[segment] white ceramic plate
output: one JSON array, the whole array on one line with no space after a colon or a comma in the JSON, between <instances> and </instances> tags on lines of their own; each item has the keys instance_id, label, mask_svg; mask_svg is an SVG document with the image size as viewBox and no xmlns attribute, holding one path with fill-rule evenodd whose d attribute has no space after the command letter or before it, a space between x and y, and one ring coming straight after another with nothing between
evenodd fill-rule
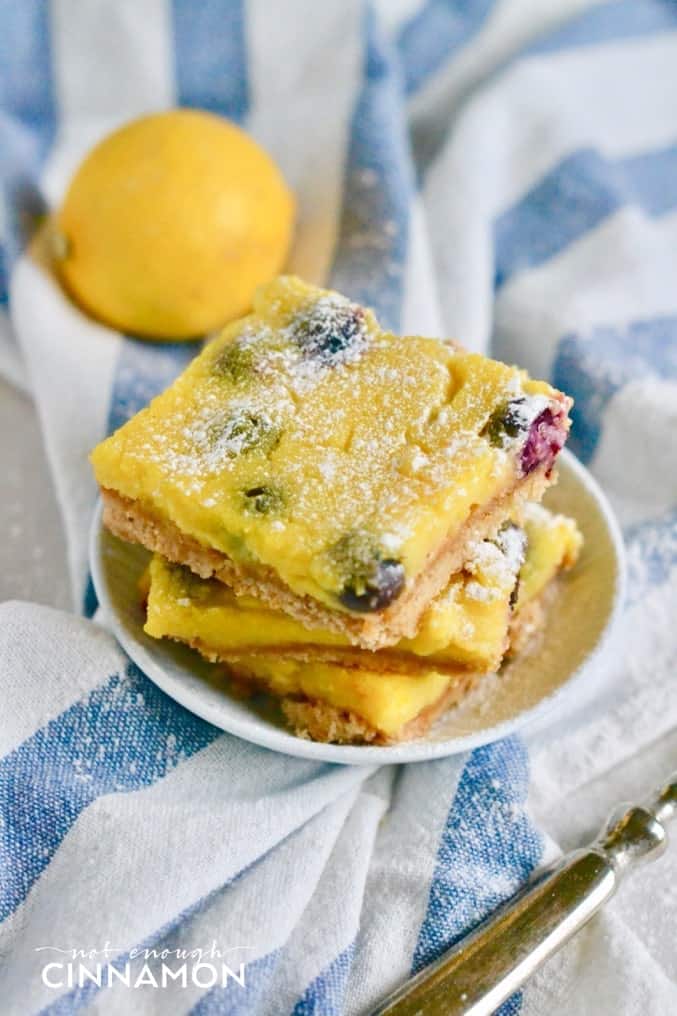
<instances>
[{"instance_id":1,"label":"white ceramic plate","mask_svg":"<svg viewBox=\"0 0 677 1016\"><path fill-rule=\"evenodd\" d=\"M316 743L296 737L286 729L274 705L264 696L243 700L232 696L216 669L201 659L196 652L168 640L157 641L145 635L137 583L150 555L142 548L119 541L102 527L100 507L94 519L90 547L90 565L98 600L119 642L144 673L176 701L213 724L244 739L290 755L346 764L383 764L428 760L461 752L498 739L528 725L541 727L589 697L590 687L598 680L623 598L625 569L621 535L610 508L597 483L573 455L563 451L559 462L560 482L546 494L545 504L575 517L584 533L585 545L579 563L564 579L538 647L513 662L499 677L487 677L458 709L447 712L422 739L392 746L341 746Z\"/></svg>"}]
</instances>

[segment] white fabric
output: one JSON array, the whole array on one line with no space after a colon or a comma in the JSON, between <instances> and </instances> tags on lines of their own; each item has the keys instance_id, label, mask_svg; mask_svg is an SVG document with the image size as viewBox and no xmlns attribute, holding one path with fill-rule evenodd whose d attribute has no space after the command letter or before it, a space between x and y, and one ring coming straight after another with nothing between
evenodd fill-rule
<instances>
[{"instance_id":1,"label":"white fabric","mask_svg":"<svg viewBox=\"0 0 677 1016\"><path fill-rule=\"evenodd\" d=\"M602 481L626 529L630 566L629 600L607 700L524 744L516 738L457 759L379 772L311 764L277 756L221 734L174 705L130 665L108 633L91 621L28 604L0 605L0 994L3 1012L200 1013L361 1013L508 897L549 856L589 840L617 800L644 795L677 760L677 644L677 309L674 284L677 201L677 10L656 0L534 5L523 0L386 4L382 25L356 2L284 4L214 0L192 7L183 0L76 4L73 0L27 1L2 14L0 138L6 196L0 231L5 264L13 263L9 305L14 332L0 320L0 370L17 383L26 378L39 413L68 541L75 610L80 612L87 585L86 541L97 492L87 462L88 449L181 369L180 353L140 346L86 318L26 255L16 260L12 179L18 165L56 203L85 150L115 125L145 111L205 101L243 123L275 156L299 198L299 224L289 267L314 280L339 283L401 331L448 335L546 375L577 398L573 446ZM660 1015L677 1011L677 954L673 948L677 852L645 871L508 1005L506 1013ZM40 978L45 945L92 950L112 942L118 960L144 943L160 949L208 947L213 939L247 963L247 987L47 987ZM26 53L33 53L30 78L36 109L25 113ZM25 138L43 137L44 154L26 156Z\"/></svg>"}]
</instances>

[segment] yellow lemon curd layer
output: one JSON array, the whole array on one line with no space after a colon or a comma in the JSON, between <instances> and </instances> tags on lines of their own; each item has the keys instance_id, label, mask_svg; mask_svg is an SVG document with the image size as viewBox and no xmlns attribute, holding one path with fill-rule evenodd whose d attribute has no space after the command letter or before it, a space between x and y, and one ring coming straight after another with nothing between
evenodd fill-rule
<instances>
[{"instance_id":1,"label":"yellow lemon curd layer","mask_svg":"<svg viewBox=\"0 0 677 1016\"><path fill-rule=\"evenodd\" d=\"M463 573L453 577L448 589L427 610L416 639L403 641L395 650L360 651L356 665L346 666L331 662L294 658L291 646L348 646L347 640L332 632L310 631L280 612L272 611L250 597L235 597L223 584L213 580L201 580L182 567L171 565L158 555L152 559L147 579L148 606L146 632L155 637L169 637L198 644L203 652L220 656L255 645L260 651L235 662L233 669L253 678L279 697L303 697L324 702L338 709L352 711L389 737L442 696L454 677L435 669L436 664L452 662L482 671L497 667L505 650L511 597L514 592L517 568L514 564L518 530L512 526L502 548L487 540L473 549L475 555ZM525 513L526 555L519 571L519 596L514 608L516 612L541 593L560 569L574 565L583 539L574 521L540 507L528 506ZM413 667L409 673L393 672L378 663L397 649L411 652Z\"/></svg>"},{"instance_id":2,"label":"yellow lemon curd layer","mask_svg":"<svg viewBox=\"0 0 677 1016\"><path fill-rule=\"evenodd\" d=\"M445 538L453 538L473 510L513 486L520 474L511 417L507 431L496 438L496 415L510 402L526 422L550 404L562 408L561 396L547 384L529 379L523 372L438 340L417 337L401 338L381 330L373 314L333 292L318 289L291 277L282 277L257 290L252 314L227 327L190 365L172 386L92 452L91 458L98 484L136 501L159 518L171 521L184 533L246 565L271 567L296 595L310 595L336 610L352 610L379 561L393 581L412 584Z\"/></svg>"},{"instance_id":3,"label":"yellow lemon curd layer","mask_svg":"<svg viewBox=\"0 0 677 1016\"><path fill-rule=\"evenodd\" d=\"M583 542L583 537L574 520L562 514L556 514L541 505L532 503L525 506L522 522L527 540L527 553L520 572L517 600L515 606L516 613L537 597L560 571L570 569L577 561Z\"/></svg>"}]
</instances>

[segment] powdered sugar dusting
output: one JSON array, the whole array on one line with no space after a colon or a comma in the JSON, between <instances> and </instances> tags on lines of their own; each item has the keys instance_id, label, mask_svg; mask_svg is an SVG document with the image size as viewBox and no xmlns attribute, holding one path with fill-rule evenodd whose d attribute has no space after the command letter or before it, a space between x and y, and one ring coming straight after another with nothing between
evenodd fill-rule
<instances>
[{"instance_id":1,"label":"powdered sugar dusting","mask_svg":"<svg viewBox=\"0 0 677 1016\"><path fill-rule=\"evenodd\" d=\"M464 571L480 580L466 583L466 593L473 599L488 601L504 595L505 590L513 588L524 560L525 544L525 536L523 530L511 524L502 529L494 540L473 541L468 548L468 558L464 565Z\"/></svg>"},{"instance_id":2,"label":"powdered sugar dusting","mask_svg":"<svg viewBox=\"0 0 677 1016\"><path fill-rule=\"evenodd\" d=\"M504 556L508 570L512 573L516 574L524 563L526 547L526 537L523 530L515 524L509 524L502 527L495 538L495 544L500 549Z\"/></svg>"},{"instance_id":3,"label":"powdered sugar dusting","mask_svg":"<svg viewBox=\"0 0 677 1016\"><path fill-rule=\"evenodd\" d=\"M512 367L485 361L433 339L399 339L381 331L371 313L338 294L321 292L296 280L277 280L251 316L211 343L170 390L114 437L117 459L133 481L133 494L166 511L178 524L224 552L268 563L283 572L285 556L290 562L290 579L308 575L312 588L337 589L329 549L349 533L367 533L381 560L424 562L431 548L448 532L434 522L429 506L434 505L438 518L462 519L472 506L494 496L519 475L514 457L482 434L488 417L516 392L524 394L523 375ZM275 490L276 510L252 510L246 492L256 489ZM477 553L498 555L507 570L509 554L494 548ZM525 395L534 413L547 397Z\"/></svg>"},{"instance_id":4,"label":"powdered sugar dusting","mask_svg":"<svg viewBox=\"0 0 677 1016\"><path fill-rule=\"evenodd\" d=\"M530 395L523 395L513 401L511 407L523 430L526 432L531 425L542 412L550 407L552 403L552 399L540 394L534 394ZM516 438L506 438L506 445L513 443L522 443L524 439L522 434Z\"/></svg>"},{"instance_id":5,"label":"powdered sugar dusting","mask_svg":"<svg viewBox=\"0 0 677 1016\"><path fill-rule=\"evenodd\" d=\"M468 598L483 602L491 602L496 600L502 598L501 590L495 587L485 585L475 580L469 580L465 586L465 593Z\"/></svg>"}]
</instances>

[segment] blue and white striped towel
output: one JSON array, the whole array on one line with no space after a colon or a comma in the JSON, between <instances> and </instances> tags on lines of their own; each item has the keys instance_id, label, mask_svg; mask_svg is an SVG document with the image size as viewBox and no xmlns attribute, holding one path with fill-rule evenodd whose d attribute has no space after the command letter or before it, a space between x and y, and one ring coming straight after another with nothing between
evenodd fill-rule
<instances>
[{"instance_id":1,"label":"blue and white striped towel","mask_svg":"<svg viewBox=\"0 0 677 1016\"><path fill-rule=\"evenodd\" d=\"M15 226L29 179L54 203L86 149L109 129L134 115L180 103L218 110L242 123L273 152L300 199L300 225L290 268L309 279L327 281L375 307L384 322L407 331L451 335L550 377L576 397L574 447L604 484L625 526L631 563L631 589L612 702L535 742L514 738L455 759L373 772L282 758L224 735L174 704L133 668L106 632L89 620L24 603L0 606L0 1007L3 1013L359 1013L436 955L515 890L548 853L589 837L615 798L645 791L677 758L676 644L677 567L677 4L671 0L551 0L398 0L370 10L352 2L236 0L89 0L0 0L0 156L5 194L0 223L4 276L0 346L3 371L31 391L40 415L67 536L76 609L92 613L84 544L96 493L86 460L87 450L175 376L192 349L143 345L86 320L19 250ZM612 906L504 1008L540 1016L677 1012L677 955L674 948L677 860L674 852L626 889ZM143 949L208 949L213 941L246 969L246 986L171 983L167 988L43 983L43 965L69 957L37 948L108 949L120 969L143 974Z\"/></svg>"}]
</instances>

